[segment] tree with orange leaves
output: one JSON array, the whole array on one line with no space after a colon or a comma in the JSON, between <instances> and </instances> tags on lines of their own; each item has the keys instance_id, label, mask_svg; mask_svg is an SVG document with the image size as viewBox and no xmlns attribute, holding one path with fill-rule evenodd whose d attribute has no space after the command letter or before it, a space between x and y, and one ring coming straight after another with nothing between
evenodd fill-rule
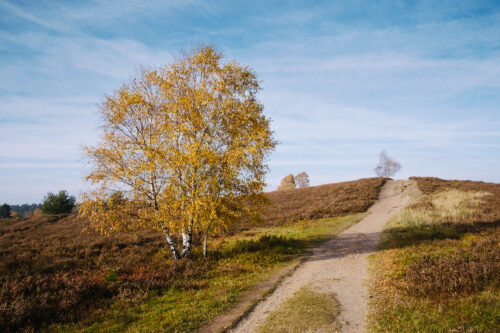
<instances>
[{"instance_id":1,"label":"tree with orange leaves","mask_svg":"<svg viewBox=\"0 0 500 333\"><path fill-rule=\"evenodd\" d=\"M209 232L226 229L244 214L252 211L252 200L261 194L264 186L264 177L267 170L266 158L276 145L270 126L270 120L263 113L263 106L255 97L260 89L256 75L247 67L235 62L224 62L223 55L210 46L193 50L172 64L155 70L145 70L136 78L105 99L100 108L103 123L101 141L95 146L85 148L92 169L86 179L94 185L94 189L84 194L79 213L89 220L92 226L103 233L151 228L163 233L175 260L189 256L192 248L192 236L194 232L204 233L204 254ZM175 234L182 235L182 249L175 241Z\"/></svg>"}]
</instances>

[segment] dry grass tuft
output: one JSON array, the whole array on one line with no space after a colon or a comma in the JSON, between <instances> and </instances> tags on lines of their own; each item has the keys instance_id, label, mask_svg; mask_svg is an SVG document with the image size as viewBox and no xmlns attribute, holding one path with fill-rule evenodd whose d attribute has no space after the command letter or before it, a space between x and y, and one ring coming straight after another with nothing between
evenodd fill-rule
<instances>
[{"instance_id":1,"label":"dry grass tuft","mask_svg":"<svg viewBox=\"0 0 500 333\"><path fill-rule=\"evenodd\" d=\"M419 227L429 225L437 225L449 223L471 223L475 222L475 218L479 212L483 197L492 195L487 192L463 192L455 189L451 189L430 195L431 194L424 195L415 202L405 209L396 214L387 224L387 228L398 228Z\"/></svg>"}]
</instances>

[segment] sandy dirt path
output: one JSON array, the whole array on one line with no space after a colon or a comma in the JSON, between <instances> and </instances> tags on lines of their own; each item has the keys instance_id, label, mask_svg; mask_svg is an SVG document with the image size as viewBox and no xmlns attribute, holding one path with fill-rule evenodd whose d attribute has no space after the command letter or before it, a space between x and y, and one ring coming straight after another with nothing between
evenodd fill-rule
<instances>
[{"instance_id":1,"label":"sandy dirt path","mask_svg":"<svg viewBox=\"0 0 500 333\"><path fill-rule=\"evenodd\" d=\"M411 193L417 191L414 181L408 180L394 180L386 183L379 196L379 200L369 209L370 214L358 223L331 240L324 243L313 251L312 255L290 276L285 279L272 294L255 307L256 308L230 332L254 332L271 312L275 310L282 302L291 296L301 287L308 284L316 291L334 294L341 306L341 312L338 319L342 326L342 332L363 332L366 328L366 324L368 293L366 283L368 276L368 262L367 257L376 250L380 235L388 219L409 202Z\"/></svg>"}]
</instances>

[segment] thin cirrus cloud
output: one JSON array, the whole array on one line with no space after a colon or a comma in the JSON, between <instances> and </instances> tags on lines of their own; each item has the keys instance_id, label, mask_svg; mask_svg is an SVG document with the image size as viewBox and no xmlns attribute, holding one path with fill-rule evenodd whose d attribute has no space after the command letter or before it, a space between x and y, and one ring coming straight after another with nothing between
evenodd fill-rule
<instances>
[{"instance_id":1,"label":"thin cirrus cloud","mask_svg":"<svg viewBox=\"0 0 500 333\"><path fill-rule=\"evenodd\" d=\"M172 61L179 52L196 45L210 44L255 70L263 86L260 97L280 144L269 160L268 190L275 188L287 173L309 172L313 185L370 176L379 151L385 149L404 165L400 177L419 175L499 181L500 129L500 12L492 2L440 2L439 8L426 1L402 3L331 2L327 1L282 3L256 1L249 3L197 1L115 1L74 3L45 1L34 3L0 2L0 76L0 133L0 202L17 203L40 200L44 193L64 188L75 194L87 186L82 181L86 170L81 145L96 143L99 120L96 110L104 95L111 93L142 68L159 66Z\"/></svg>"}]
</instances>

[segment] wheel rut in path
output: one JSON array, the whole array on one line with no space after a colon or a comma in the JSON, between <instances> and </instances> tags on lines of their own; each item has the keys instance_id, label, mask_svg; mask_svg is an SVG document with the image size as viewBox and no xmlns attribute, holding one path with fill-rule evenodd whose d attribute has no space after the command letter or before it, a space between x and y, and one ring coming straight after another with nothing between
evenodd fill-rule
<instances>
[{"instance_id":1,"label":"wheel rut in path","mask_svg":"<svg viewBox=\"0 0 500 333\"><path fill-rule=\"evenodd\" d=\"M290 297L304 285L310 285L315 291L334 294L341 306L341 312L338 319L342 326L342 332L362 332L366 330L366 320L368 309L368 294L366 282L368 275L368 262L367 257L376 250L380 236L386 222L398 211L408 204L410 200L410 193L417 191L415 182L411 180L391 180L386 183L380 193L379 199L369 210L369 214L359 222L335 237L314 249L311 255L293 274L282 281L275 291L255 307L253 311L229 332L254 332L264 321L268 315L276 309L284 301Z\"/></svg>"}]
</instances>

